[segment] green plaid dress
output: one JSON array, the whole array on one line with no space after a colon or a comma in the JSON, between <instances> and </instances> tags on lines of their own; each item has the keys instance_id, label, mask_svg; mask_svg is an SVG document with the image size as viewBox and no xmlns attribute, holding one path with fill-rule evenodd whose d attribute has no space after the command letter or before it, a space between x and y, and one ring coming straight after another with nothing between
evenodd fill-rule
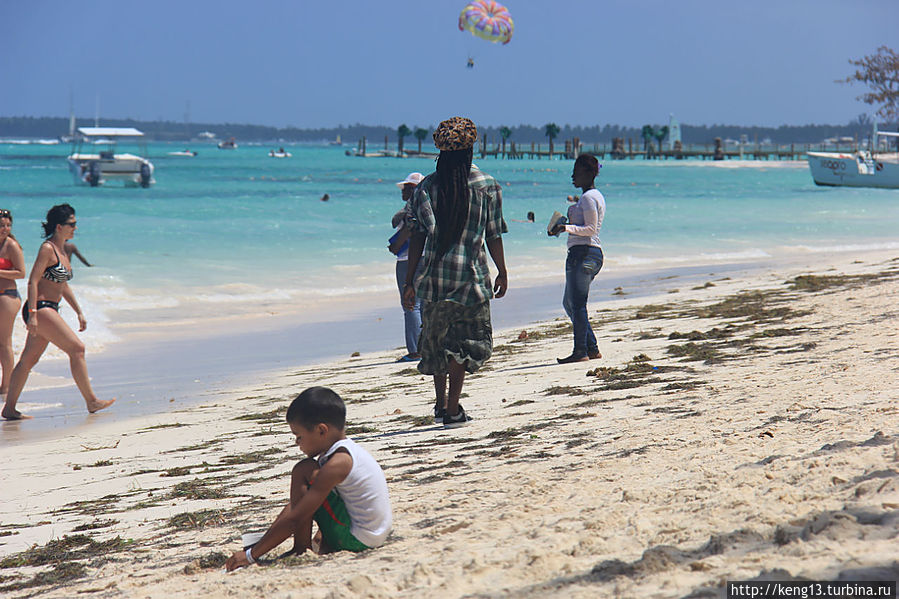
<instances>
[{"instance_id":1,"label":"green plaid dress","mask_svg":"<svg viewBox=\"0 0 899 599\"><path fill-rule=\"evenodd\" d=\"M437 236L431 188L436 176L432 173L418 185L406 208L406 220L413 230L426 236L419 274L415 280L416 296L423 300L422 311L423 326L419 348L422 355L418 368L423 374L444 374L449 357L466 366L467 372L475 372L492 354L492 331L490 323L489 301L493 296L485 244L508 231L502 216L502 189L494 178L472 167L469 177L469 201L468 220L458 241L441 257L436 252Z\"/></svg>"}]
</instances>

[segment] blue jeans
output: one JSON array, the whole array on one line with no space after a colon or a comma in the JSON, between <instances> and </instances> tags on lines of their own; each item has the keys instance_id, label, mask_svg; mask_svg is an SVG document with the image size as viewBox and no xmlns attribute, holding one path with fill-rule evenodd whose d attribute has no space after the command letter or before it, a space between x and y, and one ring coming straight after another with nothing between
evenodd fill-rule
<instances>
[{"instance_id":1,"label":"blue jeans","mask_svg":"<svg viewBox=\"0 0 899 599\"><path fill-rule=\"evenodd\" d=\"M405 333L405 341L408 354L418 354L418 343L421 332L421 300L416 298L415 304L412 310L407 310L403 308L404 313ZM406 278L408 270L408 260L398 261L396 263L396 279L401 301Z\"/></svg>"},{"instance_id":2,"label":"blue jeans","mask_svg":"<svg viewBox=\"0 0 899 599\"><path fill-rule=\"evenodd\" d=\"M597 342L588 318L587 303L590 284L603 265L603 254L601 248L583 245L569 247L566 263L566 281L563 304L566 313L572 321L574 336L574 345L573 356L581 357L598 352Z\"/></svg>"}]
</instances>

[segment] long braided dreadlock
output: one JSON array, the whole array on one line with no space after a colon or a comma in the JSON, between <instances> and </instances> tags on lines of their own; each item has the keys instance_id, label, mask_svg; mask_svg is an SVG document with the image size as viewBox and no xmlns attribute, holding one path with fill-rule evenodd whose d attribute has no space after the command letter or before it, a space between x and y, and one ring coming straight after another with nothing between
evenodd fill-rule
<instances>
[{"instance_id":1,"label":"long braided dreadlock","mask_svg":"<svg viewBox=\"0 0 899 599\"><path fill-rule=\"evenodd\" d=\"M453 244L459 241L467 220L470 200L468 182L474 150L470 147L466 149L440 152L436 167L436 194L432 194L436 224L437 242L437 254L443 256Z\"/></svg>"}]
</instances>

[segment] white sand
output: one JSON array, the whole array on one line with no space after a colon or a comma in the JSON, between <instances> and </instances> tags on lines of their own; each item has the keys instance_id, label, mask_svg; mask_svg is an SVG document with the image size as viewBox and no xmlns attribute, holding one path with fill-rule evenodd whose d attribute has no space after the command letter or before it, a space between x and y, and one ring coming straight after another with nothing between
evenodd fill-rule
<instances>
[{"instance_id":1,"label":"white sand","mask_svg":"<svg viewBox=\"0 0 899 599\"><path fill-rule=\"evenodd\" d=\"M463 404L476 419L469 427L448 431L411 421L431 414L431 380L392 362L396 352L367 355L290 372L244 389L214 394L202 407L79 431L79 435L0 449L0 560L64 535L85 534L95 540L134 539L123 549L81 559L86 576L65 583L7 592L14 597L38 592L47 597L459 597L463 596L656 597L712 596L725 581L769 576L774 569L813 579L833 579L851 569L887 568L880 577L899 578L899 443L897 406L899 259L883 254L816 268L825 276L890 273L864 280L856 278L815 292L790 291L783 282L808 270L783 270L632 302L622 299L592 315L605 359L559 367L553 358L569 354L571 340L564 320L527 327L529 340L518 342L519 329L496 336L497 351L485 370L467 379ZM237 550L241 533L266 527L286 500L289 469L300 457L281 415L292 397L313 383L331 386L347 400L351 432L384 466L393 502L395 531L386 546L358 555L308 556L228 574L198 559ZM714 330L720 338L693 342L719 353L720 362L686 361L668 354L667 347L687 343L668 334ZM748 315L698 315L700 309L745 291L763 293ZM176 484L195 481L224 497L201 499L173 496ZM0 587L29 580L44 567L0 568ZM189 511L204 527L173 528L168 519ZM585 375L599 366L618 370L605 378ZM760 319L758 310L789 310ZM93 524L101 526L77 534L75 527Z\"/></svg>"}]
</instances>

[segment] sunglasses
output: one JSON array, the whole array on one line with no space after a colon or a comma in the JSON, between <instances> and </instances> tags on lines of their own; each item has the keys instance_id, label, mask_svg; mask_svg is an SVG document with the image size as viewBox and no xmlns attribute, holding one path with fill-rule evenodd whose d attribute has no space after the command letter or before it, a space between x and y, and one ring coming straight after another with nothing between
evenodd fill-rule
<instances>
[{"instance_id":1,"label":"sunglasses","mask_svg":"<svg viewBox=\"0 0 899 599\"><path fill-rule=\"evenodd\" d=\"M75 227L77 225L77 221L74 221L70 222L62 223L63 226Z\"/></svg>"},{"instance_id":2,"label":"sunglasses","mask_svg":"<svg viewBox=\"0 0 899 599\"><path fill-rule=\"evenodd\" d=\"M0 217L5 218L10 218L12 213L8 210L4 209L0 209Z\"/></svg>"}]
</instances>

